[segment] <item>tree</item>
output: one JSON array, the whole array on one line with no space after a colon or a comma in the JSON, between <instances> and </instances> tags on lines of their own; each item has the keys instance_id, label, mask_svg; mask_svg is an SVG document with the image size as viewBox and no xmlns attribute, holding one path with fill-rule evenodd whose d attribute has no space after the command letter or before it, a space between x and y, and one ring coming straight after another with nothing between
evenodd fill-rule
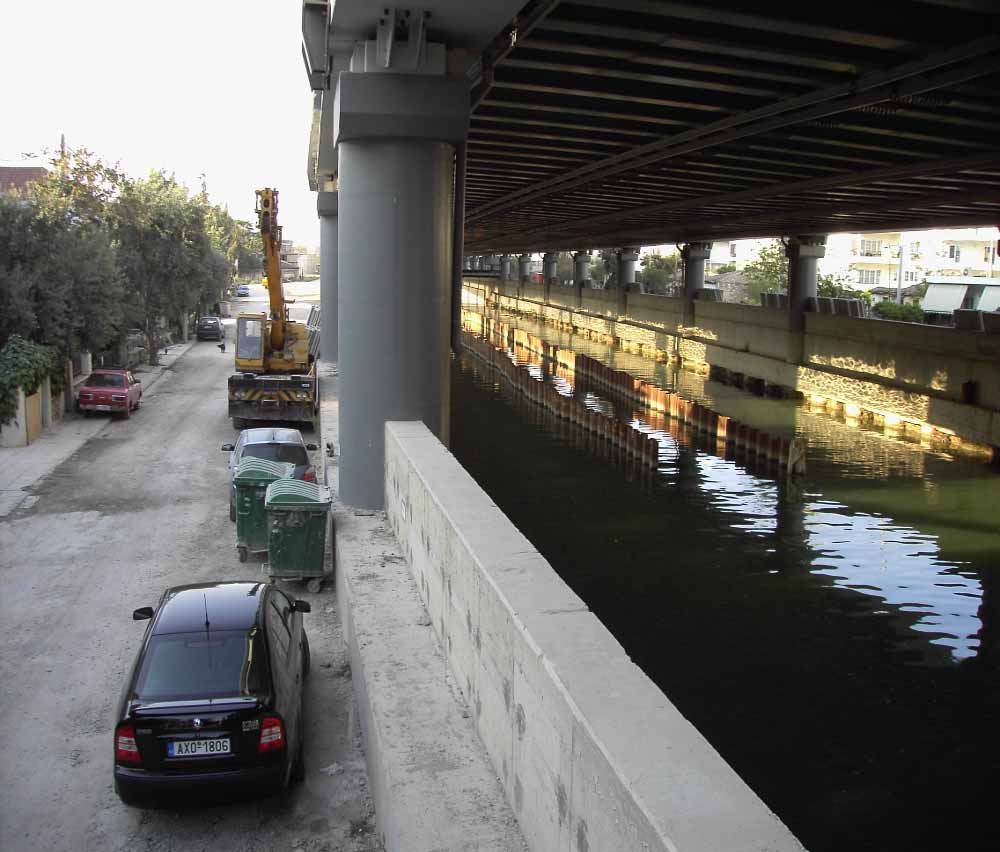
<instances>
[{"instance_id":1,"label":"tree","mask_svg":"<svg viewBox=\"0 0 1000 852\"><path fill-rule=\"evenodd\" d=\"M575 278L575 271L574 262L571 254L567 252L559 252L557 258L556 274L560 282L572 280Z\"/></svg>"},{"instance_id":2,"label":"tree","mask_svg":"<svg viewBox=\"0 0 1000 852\"><path fill-rule=\"evenodd\" d=\"M642 256L640 262L640 269L637 273L637 283L641 284L646 292L664 294L675 284L679 261L679 255L675 254L664 256L655 251Z\"/></svg>"},{"instance_id":3,"label":"tree","mask_svg":"<svg viewBox=\"0 0 1000 852\"><path fill-rule=\"evenodd\" d=\"M29 340L51 346L64 356L83 349L99 350L107 347L122 331L122 288L107 214L118 190L121 174L84 148L64 150L50 160L52 168L48 176L32 185L23 198L7 196L0 199L0 331L0 346L13 334L19 334Z\"/></svg>"},{"instance_id":4,"label":"tree","mask_svg":"<svg viewBox=\"0 0 1000 852\"><path fill-rule=\"evenodd\" d=\"M120 261L127 287L129 319L145 331L150 353L155 355L159 343L157 326L161 317L171 317L183 325L192 311L197 307L212 303L230 278L230 267L224 255L213 247L206 224L206 204L204 198L189 198L186 188L162 171L155 171L143 180L125 180L117 203L115 219L115 229Z\"/></svg>"},{"instance_id":5,"label":"tree","mask_svg":"<svg viewBox=\"0 0 1000 852\"><path fill-rule=\"evenodd\" d=\"M754 260L746 264L743 270L743 275L749 280L748 295L749 301L754 304L759 304L761 294L767 292L782 292L787 290L788 272L788 261L785 255L783 246L779 243L773 243L762 248Z\"/></svg>"}]
</instances>

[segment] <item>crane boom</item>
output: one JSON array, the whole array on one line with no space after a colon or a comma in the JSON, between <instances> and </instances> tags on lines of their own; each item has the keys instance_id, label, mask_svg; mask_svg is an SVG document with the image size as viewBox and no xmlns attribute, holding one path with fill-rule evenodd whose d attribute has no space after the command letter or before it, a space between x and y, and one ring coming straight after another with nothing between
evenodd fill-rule
<instances>
[{"instance_id":1,"label":"crane boom","mask_svg":"<svg viewBox=\"0 0 1000 852\"><path fill-rule=\"evenodd\" d=\"M270 188L256 190L257 203L258 225L264 249L270 309L270 338L272 351L279 352L284 348L286 313L280 266L280 254L282 239L282 230L278 223L278 191Z\"/></svg>"}]
</instances>

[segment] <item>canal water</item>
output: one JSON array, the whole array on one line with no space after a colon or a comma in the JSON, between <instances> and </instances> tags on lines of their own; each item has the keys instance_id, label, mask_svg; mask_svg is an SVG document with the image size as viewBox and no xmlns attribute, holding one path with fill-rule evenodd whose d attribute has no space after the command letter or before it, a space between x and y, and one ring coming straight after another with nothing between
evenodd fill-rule
<instances>
[{"instance_id":1,"label":"canal water","mask_svg":"<svg viewBox=\"0 0 1000 852\"><path fill-rule=\"evenodd\" d=\"M555 344L589 355L759 428L803 437L808 443L808 473L797 481L740 465L668 432L660 432L659 470L642 476L596 454L503 382L469 353L453 364L451 444L457 458L621 642L625 650L812 852L850 849L889 852L929 849L1000 850L1000 822L992 810L1000 777L1000 480L998 470L853 426L792 401L765 399L543 324L506 315L504 319ZM509 356L597 409L640 425L644 413L577 382L548 378L521 349Z\"/></svg>"}]
</instances>

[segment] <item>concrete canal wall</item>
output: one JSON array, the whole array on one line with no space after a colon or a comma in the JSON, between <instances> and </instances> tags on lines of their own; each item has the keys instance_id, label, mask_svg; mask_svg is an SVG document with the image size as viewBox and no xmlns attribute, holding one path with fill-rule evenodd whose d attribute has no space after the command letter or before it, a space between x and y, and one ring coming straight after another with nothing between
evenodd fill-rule
<instances>
[{"instance_id":1,"label":"concrete canal wall","mask_svg":"<svg viewBox=\"0 0 1000 852\"><path fill-rule=\"evenodd\" d=\"M519 297L515 282L468 278L466 284L495 295L504 307L594 335L619 340L623 345L656 357L676 358L691 367L716 367L854 409L888 427L935 433L941 440L977 452L1000 447L1000 335L908 323L866 320L846 316L806 313L804 334L789 330L787 310L695 300L692 324L683 325L683 302L680 298L611 291L550 287L548 302L540 285L525 285Z\"/></svg>"},{"instance_id":2,"label":"concrete canal wall","mask_svg":"<svg viewBox=\"0 0 1000 852\"><path fill-rule=\"evenodd\" d=\"M714 852L802 850L802 846L627 655L616 640L422 423L387 423L386 428L386 512L459 689L529 847L536 852L607 850Z\"/></svg>"}]
</instances>

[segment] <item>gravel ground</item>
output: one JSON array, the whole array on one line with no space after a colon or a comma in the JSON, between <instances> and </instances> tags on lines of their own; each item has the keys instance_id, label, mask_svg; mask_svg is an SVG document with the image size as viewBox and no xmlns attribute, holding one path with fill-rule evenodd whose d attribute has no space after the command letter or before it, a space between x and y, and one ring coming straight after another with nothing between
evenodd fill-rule
<instances>
[{"instance_id":1,"label":"gravel ground","mask_svg":"<svg viewBox=\"0 0 1000 852\"><path fill-rule=\"evenodd\" d=\"M234 529L228 518L226 457L219 445L234 438L224 405L226 379L232 368L232 346L224 356L208 341L195 346L170 369L144 397L142 409L128 421L112 421L31 491L37 498L0 521L0 663L4 686L0 694L0 848L7 850L213 850L283 850L360 852L375 849L374 821L343 639L332 587L312 596L296 583L291 592L312 602L312 613L304 617L314 663L306 690L306 781L283 795L211 805L143 811L122 805L112 791L112 727L121 686L145 626L130 619L134 607L154 604L165 587L183 583L259 577L259 563L239 564L234 547Z\"/></svg>"}]
</instances>

